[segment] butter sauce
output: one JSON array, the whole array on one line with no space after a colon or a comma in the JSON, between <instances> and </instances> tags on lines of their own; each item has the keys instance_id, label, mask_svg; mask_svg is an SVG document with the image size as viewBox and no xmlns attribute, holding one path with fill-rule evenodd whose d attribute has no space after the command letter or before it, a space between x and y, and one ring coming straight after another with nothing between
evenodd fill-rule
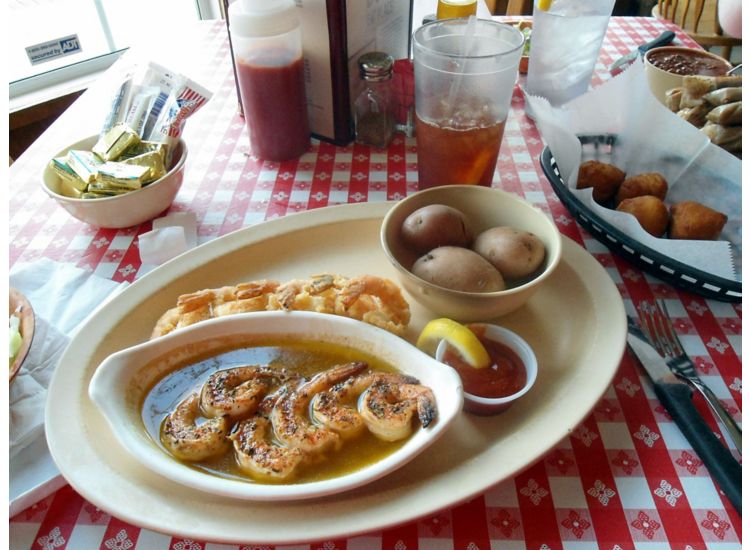
<instances>
[{"instance_id":1,"label":"butter sauce","mask_svg":"<svg viewBox=\"0 0 750 550\"><path fill-rule=\"evenodd\" d=\"M394 367L374 357L353 348L327 343L286 339L268 340L266 345L228 349L208 357L198 357L182 364L155 383L145 396L141 409L143 425L153 441L169 454L160 441L160 429L165 418L186 397L193 392L199 392L202 385L210 375L219 370L245 365L267 365L273 368L283 368L307 377L342 363L353 361L366 361L372 371L399 372ZM313 463L305 466L294 479L276 483L306 483L339 477L354 472L374 463L391 454L403 446L410 438L395 442L385 442L366 432L354 440L346 440L340 450L331 452ZM254 483L270 484L275 482L264 479L260 481L252 478L238 468L234 455L234 448L230 446L229 450L221 456L198 462L179 462L211 475Z\"/></svg>"}]
</instances>

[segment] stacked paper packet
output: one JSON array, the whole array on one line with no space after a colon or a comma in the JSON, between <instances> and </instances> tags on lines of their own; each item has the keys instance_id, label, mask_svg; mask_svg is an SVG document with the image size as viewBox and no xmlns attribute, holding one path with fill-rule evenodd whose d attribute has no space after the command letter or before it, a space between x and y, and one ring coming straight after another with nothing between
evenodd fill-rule
<instances>
[{"instance_id":1,"label":"stacked paper packet","mask_svg":"<svg viewBox=\"0 0 750 550\"><path fill-rule=\"evenodd\" d=\"M670 111L654 98L647 84L642 62L638 59L629 69L593 90L558 108L553 108L544 98L527 96L526 100L544 140L553 154L562 178L572 193L595 214L651 249L708 273L731 280L741 280L741 160L712 144L703 133ZM660 172L670 185L666 200L669 204L685 200L698 201L727 215L728 221L718 241L687 241L653 237L644 231L632 215L602 207L593 200L591 189L576 190L577 175L581 160L581 145L576 135L611 135L617 135L616 154L611 162L630 175L651 172Z\"/></svg>"}]
</instances>

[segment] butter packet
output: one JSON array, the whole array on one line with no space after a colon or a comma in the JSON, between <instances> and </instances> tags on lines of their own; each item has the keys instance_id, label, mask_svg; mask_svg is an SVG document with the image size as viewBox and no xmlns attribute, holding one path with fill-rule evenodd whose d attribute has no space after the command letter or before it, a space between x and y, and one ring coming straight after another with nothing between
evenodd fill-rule
<instances>
[{"instance_id":1,"label":"butter packet","mask_svg":"<svg viewBox=\"0 0 750 550\"><path fill-rule=\"evenodd\" d=\"M98 157L89 151L79 150L69 150L66 161L68 166L87 184L96 180L98 170L98 166L103 163Z\"/></svg>"},{"instance_id":2,"label":"butter packet","mask_svg":"<svg viewBox=\"0 0 750 550\"><path fill-rule=\"evenodd\" d=\"M150 166L142 166L120 162L108 162L99 166L97 178L98 182L107 184L112 187L119 188L124 188L130 190L140 189L150 171Z\"/></svg>"},{"instance_id":3,"label":"butter packet","mask_svg":"<svg viewBox=\"0 0 750 550\"><path fill-rule=\"evenodd\" d=\"M154 150L137 155L126 159L122 159L120 162L124 164L128 164L148 168L148 172L142 183L150 183L162 177L167 173L164 164L164 158L160 152Z\"/></svg>"},{"instance_id":4,"label":"butter packet","mask_svg":"<svg viewBox=\"0 0 750 550\"><path fill-rule=\"evenodd\" d=\"M136 132L126 124L120 123L102 135L91 150L103 161L110 161L117 160L122 153L130 147L139 142L140 138Z\"/></svg>"},{"instance_id":5,"label":"butter packet","mask_svg":"<svg viewBox=\"0 0 750 550\"><path fill-rule=\"evenodd\" d=\"M53 171L65 185L65 187L70 187L80 192L85 191L87 186L87 184L69 165L66 157L58 157L50 161L50 166Z\"/></svg>"}]
</instances>

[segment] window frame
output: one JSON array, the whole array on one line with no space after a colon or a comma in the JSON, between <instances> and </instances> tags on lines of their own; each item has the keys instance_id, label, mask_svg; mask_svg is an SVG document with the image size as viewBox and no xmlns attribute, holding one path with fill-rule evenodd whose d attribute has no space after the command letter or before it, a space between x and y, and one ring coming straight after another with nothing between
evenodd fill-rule
<instances>
[{"instance_id":1,"label":"window frame","mask_svg":"<svg viewBox=\"0 0 750 550\"><path fill-rule=\"evenodd\" d=\"M67 94L84 89L99 75L115 63L128 48L124 48L27 77L9 83L9 109L11 113ZM220 5L221 0L194 0L194 4L199 20L218 19L222 17ZM100 19L106 34L108 28L106 17L99 1L93 0L100 12Z\"/></svg>"}]
</instances>

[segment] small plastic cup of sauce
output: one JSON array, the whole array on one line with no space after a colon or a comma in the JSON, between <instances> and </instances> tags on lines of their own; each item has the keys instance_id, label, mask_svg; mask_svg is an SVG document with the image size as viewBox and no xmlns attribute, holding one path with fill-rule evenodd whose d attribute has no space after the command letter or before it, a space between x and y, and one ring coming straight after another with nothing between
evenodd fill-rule
<instances>
[{"instance_id":1,"label":"small plastic cup of sauce","mask_svg":"<svg viewBox=\"0 0 750 550\"><path fill-rule=\"evenodd\" d=\"M465 325L475 333L491 357L491 365L485 368L477 369L465 363L455 349L445 340L441 341L436 351L436 359L454 368L458 373L463 383L464 391L464 411L479 415L494 415L504 412L518 399L528 392L535 382L538 369L536 357L528 343L517 334L509 330L493 324L474 323Z\"/></svg>"}]
</instances>

